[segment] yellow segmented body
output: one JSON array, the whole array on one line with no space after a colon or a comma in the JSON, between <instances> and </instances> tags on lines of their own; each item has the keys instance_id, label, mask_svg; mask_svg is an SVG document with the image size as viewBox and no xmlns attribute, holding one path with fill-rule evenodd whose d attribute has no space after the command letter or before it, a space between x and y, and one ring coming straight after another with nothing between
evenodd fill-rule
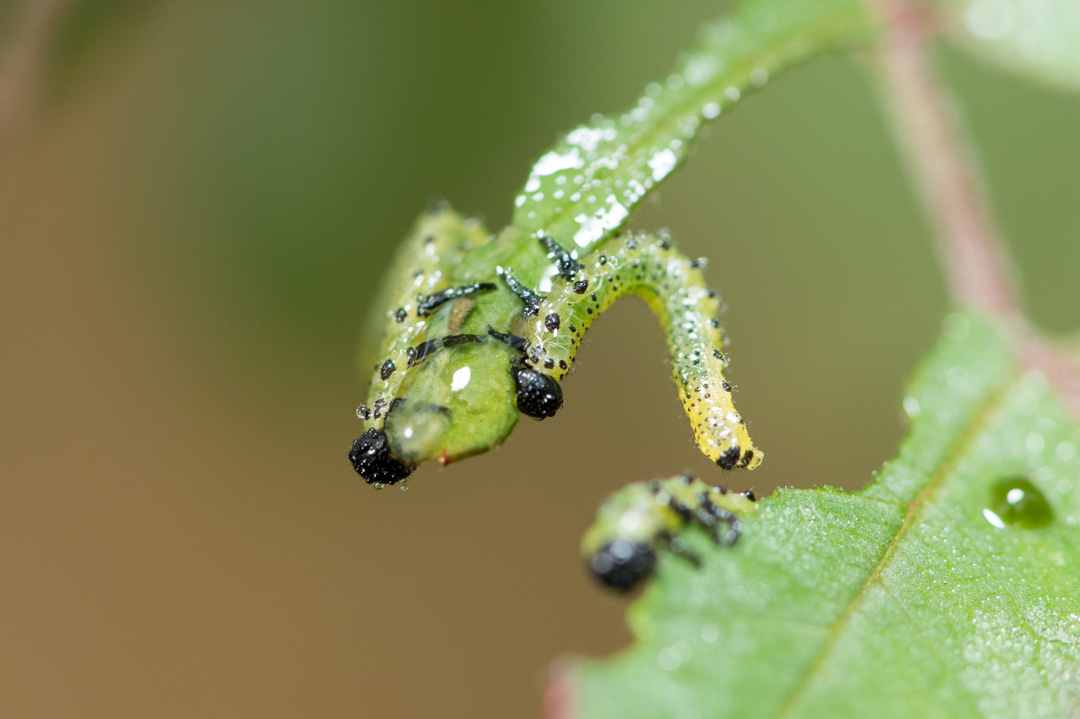
<instances>
[{"instance_id":1,"label":"yellow segmented body","mask_svg":"<svg viewBox=\"0 0 1080 719\"><path fill-rule=\"evenodd\" d=\"M631 294L643 297L662 324L673 365L673 374L685 410L692 423L695 440L706 457L724 468L754 468L761 463L764 454L754 446L742 418L733 405L732 388L723 378L727 360L722 351L723 339L716 316L720 307L714 292L707 287L701 269L705 262L691 259L676 249L667 235L627 234L606 240L580 262L570 278L555 274L551 279L551 287L535 307L535 314L527 318L523 337L528 340L527 359L536 368L560 381L567 373L579 347L583 333L601 313L620 297Z\"/></svg>"}]
</instances>

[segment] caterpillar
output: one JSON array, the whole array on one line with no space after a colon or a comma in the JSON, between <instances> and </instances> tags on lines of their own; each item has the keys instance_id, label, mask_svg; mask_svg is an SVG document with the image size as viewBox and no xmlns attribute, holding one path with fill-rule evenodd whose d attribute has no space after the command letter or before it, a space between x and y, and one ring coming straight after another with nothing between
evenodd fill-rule
<instances>
[{"instance_id":1,"label":"caterpillar","mask_svg":"<svg viewBox=\"0 0 1080 719\"><path fill-rule=\"evenodd\" d=\"M754 509L756 499L752 492L729 494L723 489L685 475L630 484L610 496L599 509L596 520L583 539L581 550L584 559L593 576L604 585L618 592L630 591L657 571L658 549L667 549L698 566L701 560L678 535L679 531L694 523L707 530L715 543L722 546L733 546L742 529L738 516Z\"/></svg>"},{"instance_id":2,"label":"caterpillar","mask_svg":"<svg viewBox=\"0 0 1080 719\"><path fill-rule=\"evenodd\" d=\"M367 402L357 410L366 430L353 444L349 457L355 470L376 488L405 480L419 463L437 458L442 464L485 451L502 442L516 424L519 412L538 420L553 416L563 405L561 382L571 368L585 331L617 298L633 293L644 298L664 326L676 383L700 449L722 469L755 468L762 459L731 399L732 388L724 379L725 358L715 295L704 283L703 260L692 260L675 249L668 235L622 234L604 239L581 258L542 234L531 238L509 228L497 237L488 236L478 224L441 205L422 216L404 244L385 291L381 322L386 328L376 360L367 364L371 377Z\"/></svg>"}]
</instances>

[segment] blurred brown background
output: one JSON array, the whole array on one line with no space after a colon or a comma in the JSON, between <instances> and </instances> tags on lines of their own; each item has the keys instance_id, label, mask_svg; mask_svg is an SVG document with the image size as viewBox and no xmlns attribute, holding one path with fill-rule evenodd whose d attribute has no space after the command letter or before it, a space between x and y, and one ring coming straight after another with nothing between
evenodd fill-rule
<instances>
[{"instance_id":1,"label":"blurred brown background","mask_svg":"<svg viewBox=\"0 0 1080 719\"><path fill-rule=\"evenodd\" d=\"M347 465L363 385L352 371L359 324L390 251L432 194L501 227L531 163L557 136L597 111L618 112L651 80L663 76L720 3L551 0L545 3L161 1L101 0L66 5L44 50L35 95L0 152L0 717L538 717L547 663L560 655L610 653L627 642L622 601L600 593L580 567L577 544L601 497L627 482L685 470L767 493L777 485L862 487L899 441L901 381L933 340L946 303L927 231L887 136L865 73L855 62L827 58L777 81L717 125L688 165L634 219L639 228L669 227L686 252L710 256L708 275L725 297L739 403L768 459L754 474L722 475L697 453L671 384L660 332L642 304L629 300L599 322L565 387L567 405L555 420L523 423L501 450L446 468L422 467L407 491L372 492ZM1078 103L984 70L956 54L941 57L974 135L1036 319L1051 329L1068 329L1080 304ZM9 47L27 2L0 1L0 49ZM643 352L622 353L642 332L650 338Z\"/></svg>"}]
</instances>

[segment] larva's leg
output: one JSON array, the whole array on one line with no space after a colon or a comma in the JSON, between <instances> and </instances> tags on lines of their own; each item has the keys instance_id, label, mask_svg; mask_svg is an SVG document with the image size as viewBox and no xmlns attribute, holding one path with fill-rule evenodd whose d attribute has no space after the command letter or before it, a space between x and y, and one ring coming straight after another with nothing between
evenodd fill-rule
<instances>
[{"instance_id":1,"label":"larva's leg","mask_svg":"<svg viewBox=\"0 0 1080 719\"><path fill-rule=\"evenodd\" d=\"M689 547L684 539L678 536L665 533L660 535L658 539L674 554L690 562L696 568L702 567L702 559L700 555Z\"/></svg>"},{"instance_id":2,"label":"larva's leg","mask_svg":"<svg viewBox=\"0 0 1080 719\"><path fill-rule=\"evenodd\" d=\"M714 292L706 287L699 260L692 260L676 250L665 235L621 235L601 243L575 270L571 279L556 277L548 295L530 294L527 312L523 314L526 362L558 381L566 375L580 345L581 336L595 318L621 296L635 294L644 298L662 323L673 364L673 372L684 408L691 420L696 441L706 455L724 469L757 467L763 454L754 447L742 419L734 407L729 384L724 379L725 358L722 352L723 341L716 316L719 307Z\"/></svg>"},{"instance_id":3,"label":"larva's leg","mask_svg":"<svg viewBox=\"0 0 1080 719\"><path fill-rule=\"evenodd\" d=\"M710 529L715 542L723 546L730 546L735 543L741 531L741 525L737 517L734 513L715 504L703 493L700 498L700 506L695 516L699 522ZM727 530L721 535L719 529L721 523L727 524Z\"/></svg>"}]
</instances>

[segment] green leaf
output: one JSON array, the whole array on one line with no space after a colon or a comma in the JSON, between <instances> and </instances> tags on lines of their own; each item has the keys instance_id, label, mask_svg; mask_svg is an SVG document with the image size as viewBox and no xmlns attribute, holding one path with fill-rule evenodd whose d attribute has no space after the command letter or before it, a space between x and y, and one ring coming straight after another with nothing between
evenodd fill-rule
<instances>
[{"instance_id":1,"label":"green leaf","mask_svg":"<svg viewBox=\"0 0 1080 719\"><path fill-rule=\"evenodd\" d=\"M559 382L573 360L586 322L568 323L560 339L556 333L560 315L576 305L590 315L599 314L613 296L599 284L612 269L601 243L612 240L636 204L683 160L700 127L781 70L826 52L856 46L875 36L873 21L860 0L748 0L728 17L706 29L702 43L683 59L677 72L648 87L634 109L618 117L595 116L593 124L575 129L534 165L510 224L493 238L460 242L445 228L418 233L402 249L396 269L389 273L367 348L381 328L384 337L377 362L365 355L361 367L371 373L368 402L357 409L366 429L348 454L357 472L378 487L405 477L417 464L435 459L445 463L484 452L502 442L517 422L517 409L537 418L549 416L562 404ZM706 409L693 398L685 407L695 424L714 428L696 435L705 454L723 466L753 467L760 459L733 408L718 419L720 405L703 384L683 392L705 391ZM685 344L669 331L669 343L675 354L689 350L723 362L720 336L687 331ZM486 288L458 306L446 303L429 316L419 315L419 296L472 285ZM527 395L517 373L525 362L543 385L548 407L523 410L520 398ZM635 292L658 297L658 308L673 295L640 275ZM552 258L559 253L588 268L585 275L569 277ZM546 302L544 314L538 315L539 305L522 308L525 301ZM681 275L671 277L686 289L692 285ZM740 428L729 436L718 436L734 424Z\"/></svg>"},{"instance_id":2,"label":"green leaf","mask_svg":"<svg viewBox=\"0 0 1080 719\"><path fill-rule=\"evenodd\" d=\"M744 518L744 532L734 548L715 547L700 530L686 530L684 540L705 558L700 570L670 553L661 557L657 579L629 612L636 644L610 659L577 663L561 681L577 717L609 717L1050 717L1077 716L1080 706L1080 429L1055 398L1041 373L1020 373L1008 346L994 328L973 315L948 317L943 338L918 371L903 402L911 427L896 456L864 491L780 490ZM1048 505L1041 521L1009 523L1011 510L1038 519L1039 506L1002 505L1002 494L1026 481L1035 486ZM847 439L836 437L820 456L842 451Z\"/></svg>"},{"instance_id":3,"label":"green leaf","mask_svg":"<svg viewBox=\"0 0 1080 719\"><path fill-rule=\"evenodd\" d=\"M676 71L660 82L650 84L634 108L618 116L594 116L592 122L575 129L536 162L521 193L516 197L511 229L529 235L542 232L567 247L587 251L622 226L634 206L686 158L691 142L704 124L732 108L746 93L761 87L782 70L822 54L859 45L873 37L873 22L860 0L753 0L743 3L726 18L704 29L702 42L683 57Z\"/></svg>"},{"instance_id":4,"label":"green leaf","mask_svg":"<svg viewBox=\"0 0 1080 719\"><path fill-rule=\"evenodd\" d=\"M1080 91L1080 4L1073 0L935 0L943 9L943 20L949 36L965 49L1010 71L1062 89Z\"/></svg>"}]
</instances>

